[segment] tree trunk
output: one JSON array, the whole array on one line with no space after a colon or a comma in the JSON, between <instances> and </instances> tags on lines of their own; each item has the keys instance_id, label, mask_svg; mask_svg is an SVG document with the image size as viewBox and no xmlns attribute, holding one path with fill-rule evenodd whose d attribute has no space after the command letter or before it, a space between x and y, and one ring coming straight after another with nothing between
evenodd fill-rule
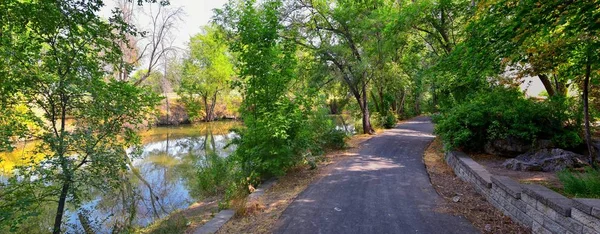
<instances>
[{"instance_id":1,"label":"tree trunk","mask_svg":"<svg viewBox=\"0 0 600 234\"><path fill-rule=\"evenodd\" d=\"M554 88L550 80L547 75L543 74L539 74L538 76L540 80L544 86L550 98L556 95L555 89Z\"/></svg>"},{"instance_id":2,"label":"tree trunk","mask_svg":"<svg viewBox=\"0 0 600 234\"><path fill-rule=\"evenodd\" d=\"M204 120L205 122L209 122L209 112L208 107L209 109L208 103L208 99L207 95L203 95L202 97L204 105L205 113Z\"/></svg>"},{"instance_id":3,"label":"tree trunk","mask_svg":"<svg viewBox=\"0 0 600 234\"><path fill-rule=\"evenodd\" d=\"M67 179L63 184L59 199L56 216L55 217L54 227L53 230L53 234L60 234L61 232L62 219L64 212L67 197L70 184L70 183Z\"/></svg>"},{"instance_id":4,"label":"tree trunk","mask_svg":"<svg viewBox=\"0 0 600 234\"><path fill-rule=\"evenodd\" d=\"M386 113L386 115L389 110L387 109L383 109L385 108L384 99L384 93L382 88L380 89L379 90L380 107L380 113L382 114Z\"/></svg>"},{"instance_id":5,"label":"tree trunk","mask_svg":"<svg viewBox=\"0 0 600 234\"><path fill-rule=\"evenodd\" d=\"M216 101L218 93L218 91L214 93L212 98L212 102L210 108L210 121L214 121L216 117L215 118L214 108L215 110Z\"/></svg>"},{"instance_id":6,"label":"tree trunk","mask_svg":"<svg viewBox=\"0 0 600 234\"><path fill-rule=\"evenodd\" d=\"M398 108L398 114L402 119L404 116L404 109L405 103L406 93L404 90L402 93L402 96L400 104Z\"/></svg>"},{"instance_id":7,"label":"tree trunk","mask_svg":"<svg viewBox=\"0 0 600 234\"><path fill-rule=\"evenodd\" d=\"M592 145L591 132L590 127L589 104L589 84L591 73L591 65L588 60L588 62L586 65L586 70L584 79L583 92L583 103L584 111L585 131L586 143L588 151L589 157L589 162L592 167L596 168L594 147L593 149Z\"/></svg>"},{"instance_id":8,"label":"tree trunk","mask_svg":"<svg viewBox=\"0 0 600 234\"><path fill-rule=\"evenodd\" d=\"M377 98L373 92L372 90L371 93L370 91L376 110L376 112L382 113L380 103L377 99Z\"/></svg>"},{"instance_id":9,"label":"tree trunk","mask_svg":"<svg viewBox=\"0 0 600 234\"><path fill-rule=\"evenodd\" d=\"M366 81L363 81L362 86L362 91L363 95L362 96L362 100L358 101L363 105L361 105L363 129L363 133L366 134L374 134L374 131L371 125L370 120L370 115L368 107L367 92L366 93L367 88L365 82Z\"/></svg>"}]
</instances>

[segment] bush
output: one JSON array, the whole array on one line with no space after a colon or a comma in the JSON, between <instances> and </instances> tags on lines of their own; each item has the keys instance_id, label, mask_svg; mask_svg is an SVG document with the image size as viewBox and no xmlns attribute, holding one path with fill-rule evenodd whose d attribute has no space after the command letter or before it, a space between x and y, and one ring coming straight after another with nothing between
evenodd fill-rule
<instances>
[{"instance_id":1,"label":"bush","mask_svg":"<svg viewBox=\"0 0 600 234\"><path fill-rule=\"evenodd\" d=\"M372 112L370 116L370 120L372 128L376 129L380 129L384 127L384 116L383 116L378 112ZM361 130L362 128L362 119L361 121Z\"/></svg>"},{"instance_id":2,"label":"bush","mask_svg":"<svg viewBox=\"0 0 600 234\"><path fill-rule=\"evenodd\" d=\"M397 123L396 118L392 113L388 113L383 115L378 112L374 112L370 114L371 126L375 129L379 129L383 128L388 129L395 127L396 123ZM362 119L359 118L356 122L356 125L357 129L361 129L362 131Z\"/></svg>"},{"instance_id":3,"label":"bush","mask_svg":"<svg viewBox=\"0 0 600 234\"><path fill-rule=\"evenodd\" d=\"M444 111L439 115L433 117L436 124L436 133L442 137L447 145L453 148L460 148L473 151L480 151L488 140L505 139L510 136L524 142L533 144L537 139L550 139L560 147L567 147L574 146L582 142L577 130L581 119L576 113L570 100L564 99L552 99L540 102L525 98L521 92L517 90L501 88L496 88L490 91L478 93L470 98L465 102L459 104L448 110Z\"/></svg>"},{"instance_id":4,"label":"bush","mask_svg":"<svg viewBox=\"0 0 600 234\"><path fill-rule=\"evenodd\" d=\"M384 126L386 129L390 129L395 127L397 123L397 119L396 118L393 114L389 113L385 116L384 122Z\"/></svg>"},{"instance_id":5,"label":"bush","mask_svg":"<svg viewBox=\"0 0 600 234\"><path fill-rule=\"evenodd\" d=\"M595 198L600 198L600 172L590 167L586 168L584 173L575 172L567 170L562 171L557 174L558 178L563 184L564 188L564 192L569 195L576 197Z\"/></svg>"},{"instance_id":6,"label":"bush","mask_svg":"<svg viewBox=\"0 0 600 234\"><path fill-rule=\"evenodd\" d=\"M320 109L312 114L308 124L309 131L313 133L312 135L313 141L312 143L311 154L316 155L322 154L325 149L331 149L335 150L344 148L346 145L346 140L348 137L347 133L341 129L336 129L336 124L334 120L331 115L328 115L328 110L324 108Z\"/></svg>"},{"instance_id":7,"label":"bush","mask_svg":"<svg viewBox=\"0 0 600 234\"><path fill-rule=\"evenodd\" d=\"M198 180L198 188L204 196L208 196L223 195L226 191L230 185L230 181L234 179L234 169L231 164L230 159L219 156L215 151L209 151L200 163L197 176Z\"/></svg>"}]
</instances>

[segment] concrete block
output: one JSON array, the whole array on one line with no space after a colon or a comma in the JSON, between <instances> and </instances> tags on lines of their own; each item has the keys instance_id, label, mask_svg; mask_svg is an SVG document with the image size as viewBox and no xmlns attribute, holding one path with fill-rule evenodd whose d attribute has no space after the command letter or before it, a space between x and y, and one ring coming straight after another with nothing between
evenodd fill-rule
<instances>
[{"instance_id":1,"label":"concrete block","mask_svg":"<svg viewBox=\"0 0 600 234\"><path fill-rule=\"evenodd\" d=\"M533 206L527 205L525 213L530 217L536 222L541 223L539 224L543 223L544 218L545 220L544 214L539 211Z\"/></svg>"},{"instance_id":2,"label":"concrete block","mask_svg":"<svg viewBox=\"0 0 600 234\"><path fill-rule=\"evenodd\" d=\"M507 193L508 194L512 196L513 198L520 199L523 189L521 185L516 181L513 180L508 177L504 176L492 176L491 179L493 186L496 186Z\"/></svg>"},{"instance_id":3,"label":"concrete block","mask_svg":"<svg viewBox=\"0 0 600 234\"><path fill-rule=\"evenodd\" d=\"M210 221L194 231L193 234L212 234L217 232L226 222L230 220L233 216L235 212L232 210L222 210L212 219Z\"/></svg>"},{"instance_id":4,"label":"concrete block","mask_svg":"<svg viewBox=\"0 0 600 234\"><path fill-rule=\"evenodd\" d=\"M572 199L574 200L574 207L575 207L584 213L593 216L597 218L600 218L600 199L591 199L581 198Z\"/></svg>"},{"instance_id":5,"label":"concrete block","mask_svg":"<svg viewBox=\"0 0 600 234\"><path fill-rule=\"evenodd\" d=\"M548 230L541 225L541 224L537 222L533 222L532 228L532 232L536 234L554 234Z\"/></svg>"},{"instance_id":6,"label":"concrete block","mask_svg":"<svg viewBox=\"0 0 600 234\"><path fill-rule=\"evenodd\" d=\"M553 233L566 233L567 231L567 229L566 229L554 221L550 219L545 219L543 223L542 224L544 228Z\"/></svg>"},{"instance_id":7,"label":"concrete block","mask_svg":"<svg viewBox=\"0 0 600 234\"><path fill-rule=\"evenodd\" d=\"M590 228L596 232L596 233L600 233L600 220L590 215L586 214L578 209L572 209L571 216L573 219L583 224L584 228L586 227Z\"/></svg>"},{"instance_id":8,"label":"concrete block","mask_svg":"<svg viewBox=\"0 0 600 234\"><path fill-rule=\"evenodd\" d=\"M526 204L523 200L517 199L510 199L510 201L511 205L515 207L524 212L526 211Z\"/></svg>"},{"instance_id":9,"label":"concrete block","mask_svg":"<svg viewBox=\"0 0 600 234\"><path fill-rule=\"evenodd\" d=\"M526 185L523 185L524 190L523 192L536 200L541 203L553 209L560 214L569 217L571 212L571 209L573 205L573 200L565 197L543 186L534 184L530 184Z\"/></svg>"}]
</instances>

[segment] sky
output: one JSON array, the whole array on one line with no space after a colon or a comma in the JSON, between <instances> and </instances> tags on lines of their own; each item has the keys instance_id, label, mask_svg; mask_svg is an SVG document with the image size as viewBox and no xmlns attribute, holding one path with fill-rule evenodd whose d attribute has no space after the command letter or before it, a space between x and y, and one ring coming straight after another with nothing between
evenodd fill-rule
<instances>
[{"instance_id":1,"label":"sky","mask_svg":"<svg viewBox=\"0 0 600 234\"><path fill-rule=\"evenodd\" d=\"M228 0L170 0L171 5L168 7L182 7L186 13L182 16L182 20L175 33L175 40L174 42L175 46L182 48L186 45L190 37L200 32L200 28L208 23L211 19L213 15L213 9L222 7ZM116 7L115 0L105 0L105 5L100 12L100 15L104 17L109 17L112 9ZM148 19L141 14L138 18L139 24L144 25L149 23Z\"/></svg>"}]
</instances>

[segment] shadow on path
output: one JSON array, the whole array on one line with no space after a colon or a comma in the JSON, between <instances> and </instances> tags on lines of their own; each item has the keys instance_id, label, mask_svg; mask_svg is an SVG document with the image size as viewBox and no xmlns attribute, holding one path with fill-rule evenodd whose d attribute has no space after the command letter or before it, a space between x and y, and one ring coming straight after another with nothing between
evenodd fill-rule
<instances>
[{"instance_id":1,"label":"shadow on path","mask_svg":"<svg viewBox=\"0 0 600 234\"><path fill-rule=\"evenodd\" d=\"M277 223L275 233L473 233L478 233L465 218L439 213L434 210L440 198L431 185L422 158L425 149L433 139L433 125L428 117L417 117L401 124L363 143L358 155L335 164L331 174L312 184L296 198L284 212Z\"/></svg>"}]
</instances>

